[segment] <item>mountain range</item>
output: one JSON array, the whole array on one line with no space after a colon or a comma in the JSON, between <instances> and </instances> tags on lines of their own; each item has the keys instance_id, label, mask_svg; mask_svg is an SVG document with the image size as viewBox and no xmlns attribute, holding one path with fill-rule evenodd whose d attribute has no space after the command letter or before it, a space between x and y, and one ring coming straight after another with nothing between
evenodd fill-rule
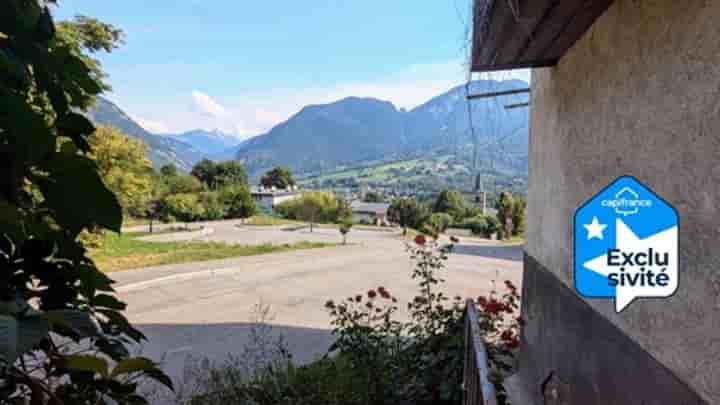
<instances>
[{"instance_id":1,"label":"mountain range","mask_svg":"<svg viewBox=\"0 0 720 405\"><path fill-rule=\"evenodd\" d=\"M149 147L152 160L156 166L173 162L179 169L187 171L200 159L208 157L218 160L236 159L242 161L251 177L256 177L263 172L277 165L287 166L296 173L317 173L368 162L385 161L411 156L419 156L439 150L461 151L465 157L472 148L473 132L480 141L479 155L491 153L503 153L503 159L527 159L528 114L526 109L506 109L504 105L527 100L526 94L487 99L466 100L466 91L472 94L521 88L526 88L528 83L518 80L479 80L471 83L467 90L464 85L453 88L408 111L399 109L390 102L371 98L349 97L332 103L306 106L287 120L278 124L265 133L243 141L234 136L217 131L194 130L179 134L153 134L144 129L118 107L106 99L99 97L95 107L86 115L97 124L111 124L129 135L142 139ZM472 129L469 123L468 114L472 115Z\"/></svg>"}]
</instances>

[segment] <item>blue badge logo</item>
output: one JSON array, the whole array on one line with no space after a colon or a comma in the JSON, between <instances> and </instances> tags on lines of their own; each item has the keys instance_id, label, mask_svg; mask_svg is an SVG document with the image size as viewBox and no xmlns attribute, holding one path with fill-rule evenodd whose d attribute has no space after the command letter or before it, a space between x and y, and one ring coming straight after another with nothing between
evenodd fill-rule
<instances>
[{"instance_id":1,"label":"blue badge logo","mask_svg":"<svg viewBox=\"0 0 720 405\"><path fill-rule=\"evenodd\" d=\"M574 269L576 290L583 296L589 298L614 298L616 311L620 312L636 298L659 298L672 296L678 287L678 218L677 211L645 185L629 175L617 179L587 202L576 211L574 221L574 238L575 242Z\"/></svg>"}]
</instances>

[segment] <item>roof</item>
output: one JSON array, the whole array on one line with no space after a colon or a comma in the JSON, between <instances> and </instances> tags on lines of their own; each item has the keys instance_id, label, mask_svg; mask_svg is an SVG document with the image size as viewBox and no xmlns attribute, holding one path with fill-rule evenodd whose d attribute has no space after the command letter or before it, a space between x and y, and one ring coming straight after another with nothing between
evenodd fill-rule
<instances>
[{"instance_id":1,"label":"roof","mask_svg":"<svg viewBox=\"0 0 720 405\"><path fill-rule=\"evenodd\" d=\"M599 16L612 4L613 0L475 0L473 8L473 29L471 71L479 72L520 68L553 66L592 25Z\"/></svg>"},{"instance_id":2,"label":"roof","mask_svg":"<svg viewBox=\"0 0 720 405\"><path fill-rule=\"evenodd\" d=\"M355 213L370 213L382 215L386 214L390 204L386 203L368 203L360 201L352 201L351 204L351 210Z\"/></svg>"}]
</instances>

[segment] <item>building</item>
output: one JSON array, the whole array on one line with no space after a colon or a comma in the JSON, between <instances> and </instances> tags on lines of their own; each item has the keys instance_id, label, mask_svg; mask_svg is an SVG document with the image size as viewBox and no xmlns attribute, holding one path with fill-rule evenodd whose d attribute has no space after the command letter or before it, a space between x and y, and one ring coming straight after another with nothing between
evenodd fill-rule
<instances>
[{"instance_id":1,"label":"building","mask_svg":"<svg viewBox=\"0 0 720 405\"><path fill-rule=\"evenodd\" d=\"M295 186L287 189L278 190L274 188L269 188L259 187L251 190L251 194L261 211L268 212L272 211L276 205L286 201L292 200L301 196L302 193Z\"/></svg>"},{"instance_id":2,"label":"building","mask_svg":"<svg viewBox=\"0 0 720 405\"><path fill-rule=\"evenodd\" d=\"M704 0L475 0L473 16L474 26L471 69L476 72L533 67L530 101L529 188L522 307L525 324L517 376L508 382L514 396L525 390L534 404L720 404L720 258L716 252L720 231L720 23L720 2ZM674 296L662 299L641 299L617 314L611 300L582 298L575 290L573 275L573 211L614 179L628 174L648 185L678 210L680 221L679 288Z\"/></svg>"},{"instance_id":3,"label":"building","mask_svg":"<svg viewBox=\"0 0 720 405\"><path fill-rule=\"evenodd\" d=\"M353 222L359 223L370 224L381 226L385 226L389 225L387 214L390 205L386 203L368 203L357 200L352 202L351 203L351 209L353 217Z\"/></svg>"}]
</instances>

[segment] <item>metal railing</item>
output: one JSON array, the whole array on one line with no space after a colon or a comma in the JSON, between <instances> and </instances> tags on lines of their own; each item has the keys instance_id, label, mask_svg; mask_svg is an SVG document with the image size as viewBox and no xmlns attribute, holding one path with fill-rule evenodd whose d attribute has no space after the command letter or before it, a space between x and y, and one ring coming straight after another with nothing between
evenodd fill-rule
<instances>
[{"instance_id":1,"label":"metal railing","mask_svg":"<svg viewBox=\"0 0 720 405\"><path fill-rule=\"evenodd\" d=\"M483 342L478 320L477 310L473 301L469 299L466 303L465 316L465 348L463 382L464 394L463 405L497 405L497 400L494 386L489 380L489 372L487 351Z\"/></svg>"}]
</instances>

